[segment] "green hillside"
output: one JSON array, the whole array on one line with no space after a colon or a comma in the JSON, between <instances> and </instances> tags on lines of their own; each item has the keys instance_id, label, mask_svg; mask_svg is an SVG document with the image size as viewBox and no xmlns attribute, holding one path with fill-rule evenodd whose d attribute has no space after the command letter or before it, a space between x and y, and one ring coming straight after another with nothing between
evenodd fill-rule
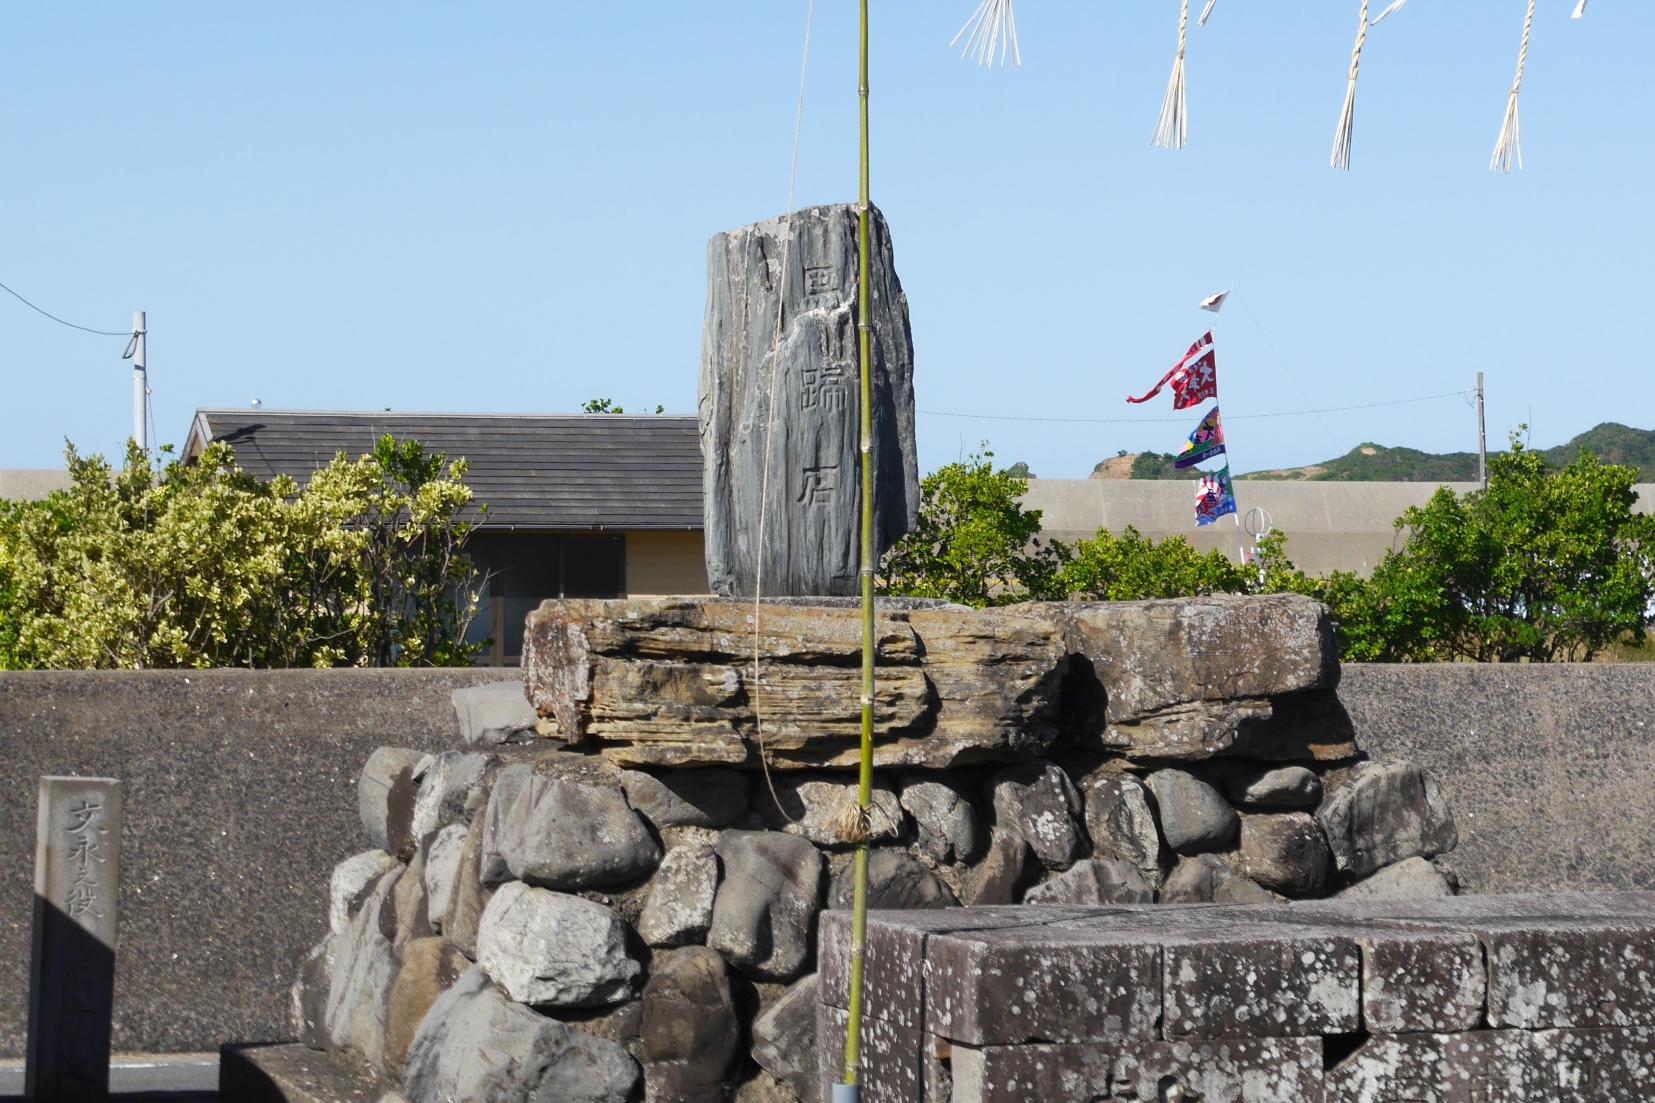
<instances>
[{"instance_id":1,"label":"green hillside","mask_svg":"<svg viewBox=\"0 0 1655 1103\"><path fill-rule=\"evenodd\" d=\"M1367 441L1338 458L1305 467L1252 472L1241 477L1264 480L1329 481L1470 482L1477 480L1477 456L1475 452L1430 453L1410 448L1385 446ZM1638 468L1642 481L1655 482L1655 431L1634 428L1612 422L1602 424L1542 453L1549 463L1560 468L1575 459L1582 449L1603 461ZM1134 479L1182 479L1196 477L1197 471L1176 471L1171 454L1147 452L1130 457L1130 477ZM1111 465L1116 473L1124 471L1124 457ZM1104 477L1101 462L1093 477Z\"/></svg>"}]
</instances>

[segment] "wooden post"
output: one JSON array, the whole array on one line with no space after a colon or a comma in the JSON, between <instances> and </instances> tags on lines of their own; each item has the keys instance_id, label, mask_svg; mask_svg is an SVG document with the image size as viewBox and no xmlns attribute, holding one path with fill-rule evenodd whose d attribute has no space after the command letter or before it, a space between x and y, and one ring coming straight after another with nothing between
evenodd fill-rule
<instances>
[{"instance_id":1,"label":"wooden post","mask_svg":"<svg viewBox=\"0 0 1655 1103\"><path fill-rule=\"evenodd\" d=\"M107 1100L108 1092L122 820L122 783L104 778L43 777L39 789L30 999L25 1097L38 1103L77 1103Z\"/></svg>"}]
</instances>

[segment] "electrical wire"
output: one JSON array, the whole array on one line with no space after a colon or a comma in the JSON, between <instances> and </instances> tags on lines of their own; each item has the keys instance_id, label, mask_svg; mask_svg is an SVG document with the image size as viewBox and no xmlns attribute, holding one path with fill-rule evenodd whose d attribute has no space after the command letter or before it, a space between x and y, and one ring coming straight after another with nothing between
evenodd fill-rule
<instances>
[{"instance_id":1,"label":"electrical wire","mask_svg":"<svg viewBox=\"0 0 1655 1103\"><path fill-rule=\"evenodd\" d=\"M95 335L117 337L130 337L132 333L131 329L122 331L103 331L68 321L38 306L4 283L0 283L0 289L11 295L26 306L45 317L64 326Z\"/></svg>"},{"instance_id":2,"label":"electrical wire","mask_svg":"<svg viewBox=\"0 0 1655 1103\"><path fill-rule=\"evenodd\" d=\"M931 410L917 410L922 415L997 421L1080 424L1106 424L1185 423L1188 417L1134 418L1089 418L998 415ZM1258 419L1317 415L1412 404L1463 396L1469 393L1462 389L1437 394L1362 404L1327 408L1242 414L1224 414L1225 420Z\"/></svg>"}]
</instances>

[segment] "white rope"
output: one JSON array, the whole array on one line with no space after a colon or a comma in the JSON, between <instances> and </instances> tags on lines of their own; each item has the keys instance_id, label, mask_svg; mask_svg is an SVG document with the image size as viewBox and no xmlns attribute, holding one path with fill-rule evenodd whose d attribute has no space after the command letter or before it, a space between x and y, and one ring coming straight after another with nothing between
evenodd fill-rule
<instances>
[{"instance_id":1,"label":"white rope","mask_svg":"<svg viewBox=\"0 0 1655 1103\"><path fill-rule=\"evenodd\" d=\"M1181 149L1185 147L1187 140L1187 114L1185 68L1185 59L1188 38L1189 0L1180 0L1180 15L1177 53L1152 144L1158 148Z\"/></svg>"},{"instance_id":2,"label":"white rope","mask_svg":"<svg viewBox=\"0 0 1655 1103\"><path fill-rule=\"evenodd\" d=\"M765 780L778 811L791 822L798 823L782 806L771 779L759 695L762 636L761 632L766 516L770 470L771 437L774 427L775 397L778 385L780 345L783 333L787 278L791 260L791 224L794 214L797 172L813 24L814 0L807 0L807 19L793 137L786 210L782 226L783 247L779 277L776 283L778 301L770 351L771 367L764 432L761 484L758 506L757 540L754 546L755 578L753 605L753 656L750 701L755 720L755 733Z\"/></svg>"},{"instance_id":3,"label":"white rope","mask_svg":"<svg viewBox=\"0 0 1655 1103\"><path fill-rule=\"evenodd\" d=\"M963 36L966 41L961 58L974 57L979 65L987 67L996 64L995 51L999 51L998 64L1004 65L1009 51L1014 65L1021 66L1021 60L1012 0L982 0L974 12L949 43L950 47L957 45Z\"/></svg>"},{"instance_id":4,"label":"white rope","mask_svg":"<svg viewBox=\"0 0 1655 1103\"><path fill-rule=\"evenodd\" d=\"M1510 173L1514 162L1520 170L1523 166L1520 144L1519 109L1519 96L1525 70L1537 0L1529 0L1523 31L1516 72L1510 92L1502 126L1490 163L1490 169Z\"/></svg>"},{"instance_id":5,"label":"white rope","mask_svg":"<svg viewBox=\"0 0 1655 1103\"><path fill-rule=\"evenodd\" d=\"M1353 131L1355 99L1361 58L1370 25L1368 18L1369 0L1361 0L1358 33L1351 57L1345 98L1337 127L1330 163L1332 168L1349 171Z\"/></svg>"}]
</instances>

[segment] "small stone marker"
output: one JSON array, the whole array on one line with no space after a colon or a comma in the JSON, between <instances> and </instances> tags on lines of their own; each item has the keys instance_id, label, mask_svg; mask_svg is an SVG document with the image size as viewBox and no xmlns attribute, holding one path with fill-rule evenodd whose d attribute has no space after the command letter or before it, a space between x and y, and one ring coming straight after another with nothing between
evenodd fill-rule
<instances>
[{"instance_id":1,"label":"small stone marker","mask_svg":"<svg viewBox=\"0 0 1655 1103\"><path fill-rule=\"evenodd\" d=\"M39 1103L77 1103L108 1098L114 968L121 843L122 783L115 779L44 776L39 791L29 1025L25 1096Z\"/></svg>"},{"instance_id":2,"label":"small stone marker","mask_svg":"<svg viewBox=\"0 0 1655 1103\"><path fill-rule=\"evenodd\" d=\"M860 511L858 304L858 220L855 208L843 204L810 208L715 236L708 245L708 296L702 352L699 410L704 469L706 562L711 590L719 595L752 597L761 553L765 596L847 596L859 593ZM913 353L907 302L894 268L890 234L881 214L871 211L871 331L875 544L879 555L914 526L920 501L914 428ZM763 548L758 547L759 506L764 502Z\"/></svg>"}]
</instances>

